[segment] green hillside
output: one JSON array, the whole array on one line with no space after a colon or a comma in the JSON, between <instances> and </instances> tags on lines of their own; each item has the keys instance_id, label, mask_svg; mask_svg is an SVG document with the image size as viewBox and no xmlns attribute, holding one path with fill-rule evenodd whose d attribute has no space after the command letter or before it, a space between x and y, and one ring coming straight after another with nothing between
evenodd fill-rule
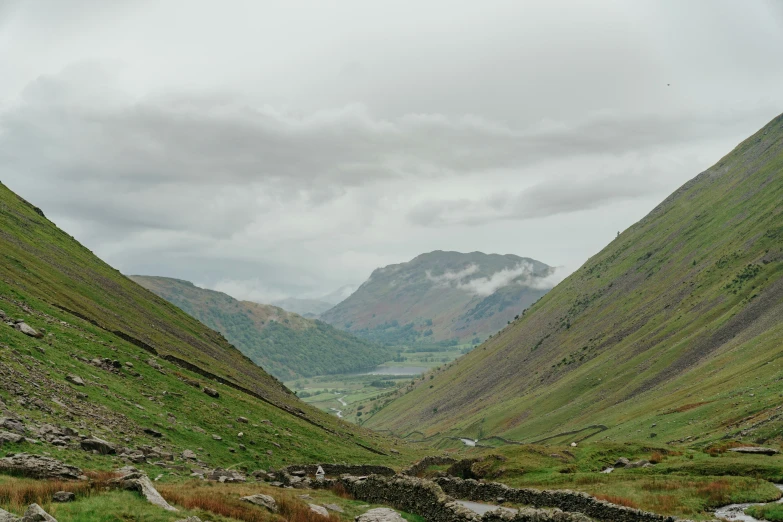
<instances>
[{"instance_id":1,"label":"green hillside","mask_svg":"<svg viewBox=\"0 0 783 522\"><path fill-rule=\"evenodd\" d=\"M355 337L320 321L305 318L275 306L239 301L223 293L197 287L189 282L171 278L144 276L129 276L132 280L172 303L211 328L220 332L254 362L282 380L319 375L349 373L372 368L390 359L391 355L386 348Z\"/></svg>"},{"instance_id":2,"label":"green hillside","mask_svg":"<svg viewBox=\"0 0 783 522\"><path fill-rule=\"evenodd\" d=\"M367 421L367 425L404 434L417 430L427 435L463 435L479 438L497 435L516 440L535 441L576 429L598 441L655 439L658 443L735 437L762 442L782 438L780 404L783 391L783 115L745 141L715 165L680 188L638 223L632 226L539 301L527 313L477 349L418 384Z\"/></svg>"},{"instance_id":3,"label":"green hillside","mask_svg":"<svg viewBox=\"0 0 783 522\"><path fill-rule=\"evenodd\" d=\"M321 319L358 336L389 345L407 345L419 343L477 343L499 330L517 315L546 293L547 289L538 287L540 278L550 274L553 268L535 260L511 255L435 251L421 255L408 262L377 269L363 285L345 300L321 315Z\"/></svg>"},{"instance_id":4,"label":"green hillside","mask_svg":"<svg viewBox=\"0 0 783 522\"><path fill-rule=\"evenodd\" d=\"M40 438L38 434L46 425L100 437L121 447L138 448L154 446L174 454L177 461L182 450L191 449L207 464L251 469L304 461L338 460L357 461L390 460L383 455L392 441L329 416L299 401L290 391L228 343L224 338L174 306L121 275L44 217L43 213L0 184L0 400L0 417L20 420L28 437ZM59 458L95 469L117 466L106 458L80 450L78 437L66 437L58 449L46 442L6 444L3 451L57 452ZM23 333L19 319L39 333L37 338ZM206 394L204 388L214 389L220 396Z\"/></svg>"}]
</instances>

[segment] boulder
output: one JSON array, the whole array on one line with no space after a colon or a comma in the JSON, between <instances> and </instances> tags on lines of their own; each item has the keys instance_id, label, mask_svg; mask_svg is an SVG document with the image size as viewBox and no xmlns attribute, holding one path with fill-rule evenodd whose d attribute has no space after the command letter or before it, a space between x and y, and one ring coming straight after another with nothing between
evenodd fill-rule
<instances>
[{"instance_id":1,"label":"boulder","mask_svg":"<svg viewBox=\"0 0 783 522\"><path fill-rule=\"evenodd\" d=\"M274 498L268 495L262 494L258 494L250 496L242 497L240 500L259 506L263 507L267 509L273 513L277 513L278 509Z\"/></svg>"},{"instance_id":2,"label":"boulder","mask_svg":"<svg viewBox=\"0 0 783 522\"><path fill-rule=\"evenodd\" d=\"M245 423L246 424L250 421L245 417L240 416L240 417L237 418L237 422L241 423Z\"/></svg>"},{"instance_id":3,"label":"boulder","mask_svg":"<svg viewBox=\"0 0 783 522\"><path fill-rule=\"evenodd\" d=\"M206 479L223 483L241 483L246 482L246 477L237 471L218 468L205 474Z\"/></svg>"},{"instance_id":4,"label":"boulder","mask_svg":"<svg viewBox=\"0 0 783 522\"><path fill-rule=\"evenodd\" d=\"M620 457L622 458L618 458L613 467L616 468L620 468L628 466L630 464L630 460L624 457Z\"/></svg>"},{"instance_id":5,"label":"boulder","mask_svg":"<svg viewBox=\"0 0 783 522\"><path fill-rule=\"evenodd\" d=\"M37 331L25 323L21 322L16 324L15 324L14 328L22 333L31 337L38 338L43 338L44 334Z\"/></svg>"},{"instance_id":6,"label":"boulder","mask_svg":"<svg viewBox=\"0 0 783 522\"><path fill-rule=\"evenodd\" d=\"M328 510L325 508L321 506L314 504L309 504L310 510L315 513L322 516L326 517L330 517Z\"/></svg>"},{"instance_id":7,"label":"boulder","mask_svg":"<svg viewBox=\"0 0 783 522\"><path fill-rule=\"evenodd\" d=\"M324 504L324 506L327 510L332 511L339 513L344 513L344 510L339 506L335 504Z\"/></svg>"},{"instance_id":8,"label":"boulder","mask_svg":"<svg viewBox=\"0 0 783 522\"><path fill-rule=\"evenodd\" d=\"M96 437L91 437L81 441L80 445L83 450L90 451L96 451L101 454L107 455L110 454L116 454L116 448L114 444Z\"/></svg>"},{"instance_id":9,"label":"boulder","mask_svg":"<svg viewBox=\"0 0 783 522\"><path fill-rule=\"evenodd\" d=\"M140 493L152 504L169 511L177 511L177 509L167 503L155 488L147 475L140 471L133 468L123 468L128 473L117 479L113 479L112 482L119 485L124 489L129 490L136 491Z\"/></svg>"},{"instance_id":10,"label":"boulder","mask_svg":"<svg viewBox=\"0 0 783 522\"><path fill-rule=\"evenodd\" d=\"M213 434L212 436L213 440L220 441L222 441L222 437L216 434Z\"/></svg>"},{"instance_id":11,"label":"boulder","mask_svg":"<svg viewBox=\"0 0 783 522\"><path fill-rule=\"evenodd\" d=\"M68 480L75 480L79 479L84 475L78 467L67 465L53 458L49 457L20 453L7 456L0 460L0 471L12 474L20 475L33 478L52 478Z\"/></svg>"},{"instance_id":12,"label":"boulder","mask_svg":"<svg viewBox=\"0 0 783 522\"><path fill-rule=\"evenodd\" d=\"M377 509L372 509L361 515L355 518L355 522L404 522L404 520L400 514L393 510L388 508L375 508Z\"/></svg>"},{"instance_id":13,"label":"boulder","mask_svg":"<svg viewBox=\"0 0 783 522\"><path fill-rule=\"evenodd\" d=\"M73 374L68 374L70 375L66 376L66 381L70 382L78 386L85 386L85 383L83 379L77 375Z\"/></svg>"},{"instance_id":14,"label":"boulder","mask_svg":"<svg viewBox=\"0 0 783 522\"><path fill-rule=\"evenodd\" d=\"M181 455L183 459L195 460L198 458L197 457L196 453L191 450L184 450Z\"/></svg>"},{"instance_id":15,"label":"boulder","mask_svg":"<svg viewBox=\"0 0 783 522\"><path fill-rule=\"evenodd\" d=\"M26 511L22 519L22 522L58 522L55 518L50 515L37 504L31 504Z\"/></svg>"},{"instance_id":16,"label":"boulder","mask_svg":"<svg viewBox=\"0 0 783 522\"><path fill-rule=\"evenodd\" d=\"M146 428L142 431L147 434L153 437L157 438L161 438L163 435L162 433L150 428Z\"/></svg>"},{"instance_id":17,"label":"boulder","mask_svg":"<svg viewBox=\"0 0 783 522\"><path fill-rule=\"evenodd\" d=\"M2 509L0 509L0 522L20 522L21 520L20 518Z\"/></svg>"},{"instance_id":18,"label":"boulder","mask_svg":"<svg viewBox=\"0 0 783 522\"><path fill-rule=\"evenodd\" d=\"M780 451L776 449L767 447L753 447L748 446L742 447L730 448L728 451L747 454L758 454L771 456L780 453Z\"/></svg>"},{"instance_id":19,"label":"boulder","mask_svg":"<svg viewBox=\"0 0 783 522\"><path fill-rule=\"evenodd\" d=\"M633 462L630 463L625 466L627 469L631 469L638 468L649 467L651 466L650 462L644 459L641 459L641 460Z\"/></svg>"},{"instance_id":20,"label":"boulder","mask_svg":"<svg viewBox=\"0 0 783 522\"><path fill-rule=\"evenodd\" d=\"M10 431L23 435L26 433L26 428L23 423L19 420L10 418L0 418L0 427L4 428Z\"/></svg>"},{"instance_id":21,"label":"boulder","mask_svg":"<svg viewBox=\"0 0 783 522\"><path fill-rule=\"evenodd\" d=\"M218 391L212 388L207 387L203 387L203 392L209 396L215 398L219 398L219 395L220 396Z\"/></svg>"},{"instance_id":22,"label":"boulder","mask_svg":"<svg viewBox=\"0 0 783 522\"><path fill-rule=\"evenodd\" d=\"M70 502L75 500L75 495L73 492L63 491L59 491L54 493L52 498L53 502L63 503Z\"/></svg>"},{"instance_id":23,"label":"boulder","mask_svg":"<svg viewBox=\"0 0 783 522\"><path fill-rule=\"evenodd\" d=\"M19 443L24 441L25 437L17 433L10 432L8 431L0 430L0 447L5 443Z\"/></svg>"}]
</instances>

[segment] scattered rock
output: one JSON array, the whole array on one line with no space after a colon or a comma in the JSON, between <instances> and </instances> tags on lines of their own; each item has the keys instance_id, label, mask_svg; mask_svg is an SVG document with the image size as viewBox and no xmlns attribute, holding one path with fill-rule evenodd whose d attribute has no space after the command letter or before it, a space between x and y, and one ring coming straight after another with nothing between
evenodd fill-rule
<instances>
[{"instance_id":1,"label":"scattered rock","mask_svg":"<svg viewBox=\"0 0 783 522\"><path fill-rule=\"evenodd\" d=\"M195 460L198 458L197 457L196 453L191 450L184 450L181 455L183 459Z\"/></svg>"},{"instance_id":2,"label":"scattered rock","mask_svg":"<svg viewBox=\"0 0 783 522\"><path fill-rule=\"evenodd\" d=\"M26 511L22 519L22 522L58 522L55 518L50 515L37 504L31 504Z\"/></svg>"},{"instance_id":3,"label":"scattered rock","mask_svg":"<svg viewBox=\"0 0 783 522\"><path fill-rule=\"evenodd\" d=\"M642 459L641 460L634 462L629 463L625 466L627 469L631 469L647 467L651 467L652 465L648 460Z\"/></svg>"},{"instance_id":4,"label":"scattered rock","mask_svg":"<svg viewBox=\"0 0 783 522\"><path fill-rule=\"evenodd\" d=\"M223 483L241 483L246 482L246 477L242 474L236 471L217 468L205 474L206 479Z\"/></svg>"},{"instance_id":5,"label":"scattered rock","mask_svg":"<svg viewBox=\"0 0 783 522\"><path fill-rule=\"evenodd\" d=\"M5 443L19 443L24 441L25 437L20 434L2 430L4 431L0 431L0 447Z\"/></svg>"},{"instance_id":6,"label":"scattered rock","mask_svg":"<svg viewBox=\"0 0 783 522\"><path fill-rule=\"evenodd\" d=\"M63 491L59 491L54 493L52 498L53 502L63 503L70 502L75 500L75 495L73 492Z\"/></svg>"},{"instance_id":7,"label":"scattered rock","mask_svg":"<svg viewBox=\"0 0 783 522\"><path fill-rule=\"evenodd\" d=\"M19 434L24 435L26 431L24 424L20 421L16 419L8 418L0 418L0 426L6 429Z\"/></svg>"},{"instance_id":8,"label":"scattered rock","mask_svg":"<svg viewBox=\"0 0 783 522\"><path fill-rule=\"evenodd\" d=\"M149 502L166 510L171 511L177 511L177 509L170 505L165 500L154 487L148 476L142 472L133 468L125 468L119 471L127 471L125 475L112 481L120 485L125 489L140 492Z\"/></svg>"},{"instance_id":9,"label":"scattered rock","mask_svg":"<svg viewBox=\"0 0 783 522\"><path fill-rule=\"evenodd\" d=\"M575 442L573 442L569 445L572 447L577 447L577 443Z\"/></svg>"},{"instance_id":10,"label":"scattered rock","mask_svg":"<svg viewBox=\"0 0 783 522\"><path fill-rule=\"evenodd\" d=\"M375 508L377 509L372 509L361 515L355 518L355 522L404 522L404 520L400 514L393 510L388 508Z\"/></svg>"},{"instance_id":11,"label":"scattered rock","mask_svg":"<svg viewBox=\"0 0 783 522\"><path fill-rule=\"evenodd\" d=\"M398 455L401 453L397 450L395 449L391 449L389 450L392 454L396 454Z\"/></svg>"},{"instance_id":12,"label":"scattered rock","mask_svg":"<svg viewBox=\"0 0 783 522\"><path fill-rule=\"evenodd\" d=\"M175 522L202 522L201 519L195 516L191 516L186 519L181 519Z\"/></svg>"},{"instance_id":13,"label":"scattered rock","mask_svg":"<svg viewBox=\"0 0 783 522\"><path fill-rule=\"evenodd\" d=\"M624 457L620 457L615 463L613 467L616 468L622 468L627 466L630 464L630 460Z\"/></svg>"},{"instance_id":14,"label":"scattered rock","mask_svg":"<svg viewBox=\"0 0 783 522\"><path fill-rule=\"evenodd\" d=\"M55 478L69 480L77 480L82 478L83 474L81 470L74 466L67 465L53 458L49 457L20 453L7 456L0 460L0 470L9 474L14 474L34 478Z\"/></svg>"},{"instance_id":15,"label":"scattered rock","mask_svg":"<svg viewBox=\"0 0 783 522\"><path fill-rule=\"evenodd\" d=\"M21 522L20 518L4 510L0 509L0 522Z\"/></svg>"},{"instance_id":16,"label":"scattered rock","mask_svg":"<svg viewBox=\"0 0 783 522\"><path fill-rule=\"evenodd\" d=\"M330 517L329 513L327 509L321 506L313 504L309 504L310 510L315 513L325 517Z\"/></svg>"},{"instance_id":17,"label":"scattered rock","mask_svg":"<svg viewBox=\"0 0 783 522\"><path fill-rule=\"evenodd\" d=\"M80 445L83 450L90 451L97 451L98 453L106 455L111 454L116 454L116 446L108 441L95 437L91 437L81 441Z\"/></svg>"},{"instance_id":18,"label":"scattered rock","mask_svg":"<svg viewBox=\"0 0 783 522\"><path fill-rule=\"evenodd\" d=\"M212 438L217 441L222 441L222 437L216 434L214 434L213 433Z\"/></svg>"},{"instance_id":19,"label":"scattered rock","mask_svg":"<svg viewBox=\"0 0 783 522\"><path fill-rule=\"evenodd\" d=\"M160 438L164 436L163 435L162 433L150 428L146 428L142 431L147 434L151 436L156 438Z\"/></svg>"},{"instance_id":20,"label":"scattered rock","mask_svg":"<svg viewBox=\"0 0 783 522\"><path fill-rule=\"evenodd\" d=\"M78 386L85 386L85 383L83 379L77 375L73 374L68 374L70 375L66 376L66 381L70 382Z\"/></svg>"},{"instance_id":21,"label":"scattered rock","mask_svg":"<svg viewBox=\"0 0 783 522\"><path fill-rule=\"evenodd\" d=\"M16 324L15 324L14 328L22 333L31 337L38 338L43 338L44 334L37 331L25 323L21 322Z\"/></svg>"},{"instance_id":22,"label":"scattered rock","mask_svg":"<svg viewBox=\"0 0 783 522\"><path fill-rule=\"evenodd\" d=\"M246 424L250 421L245 417L240 416L240 417L237 418L237 422L241 423L245 423Z\"/></svg>"},{"instance_id":23,"label":"scattered rock","mask_svg":"<svg viewBox=\"0 0 783 522\"><path fill-rule=\"evenodd\" d=\"M339 506L335 504L324 504L324 506L327 510L336 512L340 513L344 513L344 510Z\"/></svg>"},{"instance_id":24,"label":"scattered rock","mask_svg":"<svg viewBox=\"0 0 783 522\"><path fill-rule=\"evenodd\" d=\"M215 398L219 398L219 395L220 396L218 391L212 388L207 387L203 387L203 392L209 396Z\"/></svg>"},{"instance_id":25,"label":"scattered rock","mask_svg":"<svg viewBox=\"0 0 783 522\"><path fill-rule=\"evenodd\" d=\"M751 454L759 454L771 456L780 453L777 449L766 447L752 447L748 446L746 447L742 447L730 448L728 451L740 453Z\"/></svg>"},{"instance_id":26,"label":"scattered rock","mask_svg":"<svg viewBox=\"0 0 783 522\"><path fill-rule=\"evenodd\" d=\"M250 496L242 497L240 500L256 505L263 507L267 509L273 513L277 513L278 509L274 498L268 495L262 494L258 494Z\"/></svg>"},{"instance_id":27,"label":"scattered rock","mask_svg":"<svg viewBox=\"0 0 783 522\"><path fill-rule=\"evenodd\" d=\"M151 358L147 360L147 364L155 369L160 370L162 370L162 366L154 359Z\"/></svg>"}]
</instances>

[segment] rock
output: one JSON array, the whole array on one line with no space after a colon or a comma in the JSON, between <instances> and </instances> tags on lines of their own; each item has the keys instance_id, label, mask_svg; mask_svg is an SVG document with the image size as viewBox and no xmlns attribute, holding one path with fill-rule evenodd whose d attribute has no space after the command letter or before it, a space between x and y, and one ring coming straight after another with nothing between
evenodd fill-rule
<instances>
[{"instance_id":1,"label":"rock","mask_svg":"<svg viewBox=\"0 0 783 522\"><path fill-rule=\"evenodd\" d=\"M629 463L625 467L628 469L640 468L645 467L649 467L650 463L649 461L643 459L638 461Z\"/></svg>"},{"instance_id":2,"label":"rock","mask_svg":"<svg viewBox=\"0 0 783 522\"><path fill-rule=\"evenodd\" d=\"M8 418L0 418L0 426L6 429L19 434L24 435L26 431L24 424L20 421L16 419Z\"/></svg>"},{"instance_id":3,"label":"rock","mask_svg":"<svg viewBox=\"0 0 783 522\"><path fill-rule=\"evenodd\" d=\"M218 398L220 393L216 390L212 388L207 387L203 387L203 392L209 396L214 398Z\"/></svg>"},{"instance_id":4,"label":"rock","mask_svg":"<svg viewBox=\"0 0 783 522\"><path fill-rule=\"evenodd\" d=\"M222 441L222 437L216 434L214 434L213 433L212 438L217 441Z\"/></svg>"},{"instance_id":5,"label":"rock","mask_svg":"<svg viewBox=\"0 0 783 522\"><path fill-rule=\"evenodd\" d=\"M57 520L45 511L37 504L31 504L26 511L22 519L22 522L57 522Z\"/></svg>"},{"instance_id":6,"label":"rock","mask_svg":"<svg viewBox=\"0 0 783 522\"><path fill-rule=\"evenodd\" d=\"M624 457L620 457L615 463L613 467L616 468L622 468L628 466L630 463L629 459L628 459Z\"/></svg>"},{"instance_id":7,"label":"rock","mask_svg":"<svg viewBox=\"0 0 783 522\"><path fill-rule=\"evenodd\" d=\"M767 447L753 447L748 446L742 447L730 448L728 451L747 454L759 454L771 456L780 453L780 451L776 449Z\"/></svg>"},{"instance_id":8,"label":"rock","mask_svg":"<svg viewBox=\"0 0 783 522\"><path fill-rule=\"evenodd\" d=\"M397 450L395 449L391 449L389 450L392 454L396 454L398 455L401 453Z\"/></svg>"},{"instance_id":9,"label":"rock","mask_svg":"<svg viewBox=\"0 0 783 522\"><path fill-rule=\"evenodd\" d=\"M569 445L572 447L577 447L577 443L575 442L573 442Z\"/></svg>"},{"instance_id":10,"label":"rock","mask_svg":"<svg viewBox=\"0 0 783 522\"><path fill-rule=\"evenodd\" d=\"M21 522L20 518L2 509L0 509L0 522Z\"/></svg>"},{"instance_id":11,"label":"rock","mask_svg":"<svg viewBox=\"0 0 783 522\"><path fill-rule=\"evenodd\" d=\"M400 514L393 510L388 508L376 508L370 510L363 514L355 518L355 522L404 522L404 520Z\"/></svg>"},{"instance_id":12,"label":"rock","mask_svg":"<svg viewBox=\"0 0 783 522\"><path fill-rule=\"evenodd\" d=\"M21 322L16 324L14 328L22 333L31 337L38 338L43 338L44 334L37 331L25 323Z\"/></svg>"},{"instance_id":13,"label":"rock","mask_svg":"<svg viewBox=\"0 0 783 522\"><path fill-rule=\"evenodd\" d=\"M167 503L155 488L147 475L140 471L130 468L125 468L128 473L117 479L111 481L117 483L125 489L140 492L149 502L166 510L171 511L177 511L177 509Z\"/></svg>"},{"instance_id":14,"label":"rock","mask_svg":"<svg viewBox=\"0 0 783 522\"><path fill-rule=\"evenodd\" d=\"M90 451L96 451L102 455L116 454L116 448L114 444L96 437L91 437L81 441L80 445L83 450Z\"/></svg>"},{"instance_id":15,"label":"rock","mask_svg":"<svg viewBox=\"0 0 783 522\"><path fill-rule=\"evenodd\" d=\"M147 434L153 437L157 438L161 438L163 435L162 433L150 428L146 428L142 431Z\"/></svg>"},{"instance_id":16,"label":"rock","mask_svg":"<svg viewBox=\"0 0 783 522\"><path fill-rule=\"evenodd\" d=\"M69 480L78 480L84 475L78 467L67 465L53 458L49 457L21 453L10 455L0 459L0 471L10 474L19 475L34 478L53 478Z\"/></svg>"},{"instance_id":17,"label":"rock","mask_svg":"<svg viewBox=\"0 0 783 522\"><path fill-rule=\"evenodd\" d=\"M267 509L273 513L277 513L278 509L274 498L268 495L262 494L258 494L250 496L242 497L240 500L256 505L263 507Z\"/></svg>"},{"instance_id":18,"label":"rock","mask_svg":"<svg viewBox=\"0 0 783 522\"><path fill-rule=\"evenodd\" d=\"M291 470L290 475L298 477L304 477L307 475L306 471L300 470L295 470L297 471L292 471Z\"/></svg>"},{"instance_id":19,"label":"rock","mask_svg":"<svg viewBox=\"0 0 783 522\"><path fill-rule=\"evenodd\" d=\"M132 362L128 361L124 363L126 367L130 368L134 368L134 366Z\"/></svg>"},{"instance_id":20,"label":"rock","mask_svg":"<svg viewBox=\"0 0 783 522\"><path fill-rule=\"evenodd\" d=\"M245 417L243 417L241 416L236 419L238 423L244 423L246 424L250 421Z\"/></svg>"},{"instance_id":21,"label":"rock","mask_svg":"<svg viewBox=\"0 0 783 522\"><path fill-rule=\"evenodd\" d=\"M162 370L162 366L154 359L151 358L147 360L147 364L155 369L160 370Z\"/></svg>"},{"instance_id":22,"label":"rock","mask_svg":"<svg viewBox=\"0 0 783 522\"><path fill-rule=\"evenodd\" d=\"M24 441L25 437L22 435L2 430L4 431L0 431L0 447L5 443L19 443Z\"/></svg>"},{"instance_id":23,"label":"rock","mask_svg":"<svg viewBox=\"0 0 783 522\"><path fill-rule=\"evenodd\" d=\"M66 376L66 381L70 382L78 386L85 386L85 383L82 378L77 375L73 374L68 374L70 375Z\"/></svg>"},{"instance_id":24,"label":"rock","mask_svg":"<svg viewBox=\"0 0 783 522\"><path fill-rule=\"evenodd\" d=\"M241 483L246 482L246 477L237 471L217 468L204 475L207 480L218 481L224 483Z\"/></svg>"},{"instance_id":25,"label":"rock","mask_svg":"<svg viewBox=\"0 0 783 522\"><path fill-rule=\"evenodd\" d=\"M336 512L340 513L344 513L344 510L339 506L335 504L324 504L324 506L327 510Z\"/></svg>"},{"instance_id":26,"label":"rock","mask_svg":"<svg viewBox=\"0 0 783 522\"><path fill-rule=\"evenodd\" d=\"M325 517L330 517L329 513L327 509L321 506L313 504L309 504L310 510L315 513Z\"/></svg>"},{"instance_id":27,"label":"rock","mask_svg":"<svg viewBox=\"0 0 783 522\"><path fill-rule=\"evenodd\" d=\"M252 476L256 479L262 479L266 478L267 474L267 471L263 469L259 469L252 472L251 475Z\"/></svg>"},{"instance_id":28,"label":"rock","mask_svg":"<svg viewBox=\"0 0 783 522\"><path fill-rule=\"evenodd\" d=\"M191 516L186 519L181 519L174 522L202 522L201 519L195 516Z\"/></svg>"},{"instance_id":29,"label":"rock","mask_svg":"<svg viewBox=\"0 0 783 522\"><path fill-rule=\"evenodd\" d=\"M197 457L196 453L191 450L184 450L181 455L183 459L195 460L198 458Z\"/></svg>"},{"instance_id":30,"label":"rock","mask_svg":"<svg viewBox=\"0 0 783 522\"><path fill-rule=\"evenodd\" d=\"M72 492L63 491L59 491L54 493L52 499L55 502L61 503L70 502L75 500L75 494Z\"/></svg>"}]
</instances>

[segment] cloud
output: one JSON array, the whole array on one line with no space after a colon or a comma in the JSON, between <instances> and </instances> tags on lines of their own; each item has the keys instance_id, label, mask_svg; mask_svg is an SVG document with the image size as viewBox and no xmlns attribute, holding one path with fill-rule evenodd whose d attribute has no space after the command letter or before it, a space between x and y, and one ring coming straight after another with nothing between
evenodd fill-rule
<instances>
[{"instance_id":1,"label":"cloud","mask_svg":"<svg viewBox=\"0 0 783 522\"><path fill-rule=\"evenodd\" d=\"M445 271L442 275L433 276L428 269L425 276L437 286L456 288L480 296L489 296L499 289L513 284L517 284L537 289L548 289L553 287L566 276L555 276L556 270L552 270L549 274L542 276L535 274L533 265L528 262L521 262L515 266L499 270L486 277L470 278L481 269L478 264L471 264L463 269L456 271Z\"/></svg>"},{"instance_id":2,"label":"cloud","mask_svg":"<svg viewBox=\"0 0 783 522\"><path fill-rule=\"evenodd\" d=\"M444 286L449 286L454 282L458 282L479 271L479 266L476 264L470 264L464 269L457 271L451 271L447 270L443 274L435 276L431 275L431 270L426 270L426 278L437 285Z\"/></svg>"}]
</instances>

